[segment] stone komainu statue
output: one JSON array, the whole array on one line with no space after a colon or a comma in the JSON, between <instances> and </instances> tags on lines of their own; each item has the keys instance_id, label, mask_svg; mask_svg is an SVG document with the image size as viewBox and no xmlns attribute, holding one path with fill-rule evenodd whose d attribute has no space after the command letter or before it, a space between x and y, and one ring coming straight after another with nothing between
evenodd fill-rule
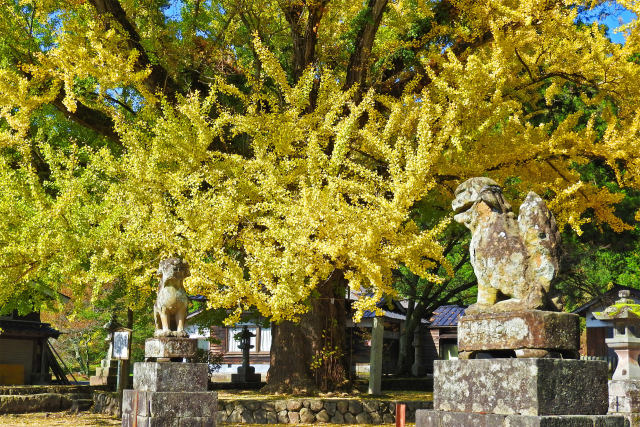
<instances>
[{"instance_id":1,"label":"stone komainu statue","mask_svg":"<svg viewBox=\"0 0 640 427\"><path fill-rule=\"evenodd\" d=\"M183 286L183 280L190 275L189 266L181 258L169 258L161 261L157 273L160 280L156 302L154 308L155 331L154 336L159 337L175 336L178 337L187 337L188 335L184 330L189 300Z\"/></svg>"},{"instance_id":2,"label":"stone komainu statue","mask_svg":"<svg viewBox=\"0 0 640 427\"><path fill-rule=\"evenodd\" d=\"M530 192L520 207L520 212L517 220L510 205L504 200L501 187L494 181L488 178L478 177L467 180L457 187L452 207L455 213L455 220L465 225L472 233L470 248L470 258L478 283L478 294L477 303L466 310L467 314L486 311L508 311L538 309L555 309L551 296L551 288L559 267L559 245L560 239L555 220L542 199L535 192Z\"/></svg>"}]
</instances>

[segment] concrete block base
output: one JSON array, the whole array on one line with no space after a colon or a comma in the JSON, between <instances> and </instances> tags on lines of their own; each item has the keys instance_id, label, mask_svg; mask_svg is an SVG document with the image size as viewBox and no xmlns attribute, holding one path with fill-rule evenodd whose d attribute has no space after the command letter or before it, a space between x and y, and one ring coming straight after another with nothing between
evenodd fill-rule
<instances>
[{"instance_id":1,"label":"concrete block base","mask_svg":"<svg viewBox=\"0 0 640 427\"><path fill-rule=\"evenodd\" d=\"M237 369L237 373L231 375L231 383L246 383L261 382L261 375L255 373L255 367L251 366L250 365L246 371L242 366Z\"/></svg>"},{"instance_id":2,"label":"concrete block base","mask_svg":"<svg viewBox=\"0 0 640 427\"><path fill-rule=\"evenodd\" d=\"M134 364L134 379L133 389L141 391L184 391L188 392L201 391L206 391L208 383L208 365L204 363L157 362L138 362Z\"/></svg>"},{"instance_id":3,"label":"concrete block base","mask_svg":"<svg viewBox=\"0 0 640 427\"><path fill-rule=\"evenodd\" d=\"M579 350L579 316L568 313L533 310L469 314L460 318L458 325L458 348L461 353L466 353L514 350L517 357L541 357L549 353L557 353L566 358L576 358Z\"/></svg>"},{"instance_id":4,"label":"concrete block base","mask_svg":"<svg viewBox=\"0 0 640 427\"><path fill-rule=\"evenodd\" d=\"M122 427L137 426L173 426L177 427L190 426L215 426L217 406L217 392L162 392L131 390L125 390L123 394L122 411Z\"/></svg>"},{"instance_id":5,"label":"concrete block base","mask_svg":"<svg viewBox=\"0 0 640 427\"><path fill-rule=\"evenodd\" d=\"M472 412L505 415L606 415L609 406L606 362L600 361L566 360L562 359L524 359L511 358L507 359L441 360L434 362L434 410L468 413Z\"/></svg>"},{"instance_id":6,"label":"concrete block base","mask_svg":"<svg viewBox=\"0 0 640 427\"><path fill-rule=\"evenodd\" d=\"M148 359L160 359L183 358L191 359L191 358L195 357L197 349L197 339L170 337L161 337L159 338L150 338L145 341L145 357Z\"/></svg>"},{"instance_id":7,"label":"concrete block base","mask_svg":"<svg viewBox=\"0 0 640 427\"><path fill-rule=\"evenodd\" d=\"M640 380L611 380L609 383L609 413L640 413Z\"/></svg>"},{"instance_id":8,"label":"concrete block base","mask_svg":"<svg viewBox=\"0 0 640 427\"><path fill-rule=\"evenodd\" d=\"M629 427L628 421L624 416L612 415L563 415L553 416L549 415L537 416L493 414L489 414L462 412L449 412L430 410L417 410L416 415L416 427L449 427L453 426L460 427L525 427Z\"/></svg>"}]
</instances>

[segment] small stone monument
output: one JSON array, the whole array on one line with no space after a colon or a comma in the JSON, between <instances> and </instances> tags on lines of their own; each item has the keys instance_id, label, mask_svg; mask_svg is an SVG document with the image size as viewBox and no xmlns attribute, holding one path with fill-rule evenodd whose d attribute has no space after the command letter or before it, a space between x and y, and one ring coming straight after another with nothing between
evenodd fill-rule
<instances>
[{"instance_id":1,"label":"small stone monument","mask_svg":"<svg viewBox=\"0 0 640 427\"><path fill-rule=\"evenodd\" d=\"M108 349L105 358L101 360L100 367L96 368L96 374L90 377L89 380L91 386L108 386L109 389L115 389L117 382L117 370L118 360L112 357L113 353L113 332L121 326L117 321L114 313L109 321L103 327L107 332L107 336L105 340L108 344Z\"/></svg>"},{"instance_id":2,"label":"small stone monument","mask_svg":"<svg viewBox=\"0 0 640 427\"><path fill-rule=\"evenodd\" d=\"M636 304L634 300L629 298L630 294L629 290L623 290L618 293L620 299L600 313L593 313L596 319L612 324L614 334L612 338L606 339L606 344L615 351L618 357L618 363L609 385L609 413L621 413L630 417L633 426L640 425L640 367L637 360L640 355L640 305Z\"/></svg>"},{"instance_id":3,"label":"small stone monument","mask_svg":"<svg viewBox=\"0 0 640 427\"><path fill-rule=\"evenodd\" d=\"M217 392L208 392L208 367L206 363L194 363L188 362L195 356L198 340L187 338L184 330L188 300L182 284L183 280L189 275L189 266L179 258L171 258L161 261L158 273L160 280L158 296L154 309L156 324L155 337L145 340L145 362L135 363L134 368L133 390L125 390L123 394L122 415L122 427L147 426L179 427L184 426L214 426L217 407Z\"/></svg>"},{"instance_id":4,"label":"small stone monument","mask_svg":"<svg viewBox=\"0 0 640 427\"><path fill-rule=\"evenodd\" d=\"M474 426L583 426L606 425L610 427L625 426L624 416L606 416L608 407L607 368L605 362L577 360L579 345L579 320L577 315L557 312L553 286L559 264L559 234L553 217L540 197L532 192L527 195L516 218L496 182L487 178L471 178L457 187L453 204L456 220L471 230L470 260L478 281L478 301L466 310L458 325L459 360L437 360L434 364L434 410L416 411L416 427Z\"/></svg>"},{"instance_id":5,"label":"small stone monument","mask_svg":"<svg viewBox=\"0 0 640 427\"><path fill-rule=\"evenodd\" d=\"M250 338L257 336L250 331L245 325L239 335L240 341L239 347L242 351L242 366L237 368L237 373L231 375L231 383L253 383L261 381L261 375L255 373L255 368L251 366L249 362L250 354L250 349L254 347L254 346L250 344Z\"/></svg>"}]
</instances>

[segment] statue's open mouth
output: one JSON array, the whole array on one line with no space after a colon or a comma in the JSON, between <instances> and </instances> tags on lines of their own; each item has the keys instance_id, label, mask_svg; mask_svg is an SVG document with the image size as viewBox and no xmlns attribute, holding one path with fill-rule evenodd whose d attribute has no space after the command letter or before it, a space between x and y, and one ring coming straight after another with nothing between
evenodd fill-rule
<instances>
[{"instance_id":1,"label":"statue's open mouth","mask_svg":"<svg viewBox=\"0 0 640 427\"><path fill-rule=\"evenodd\" d=\"M466 201L465 203L458 205L457 201L454 200L453 204L452 202L452 207L455 215L466 211L472 207L474 203L473 201Z\"/></svg>"}]
</instances>

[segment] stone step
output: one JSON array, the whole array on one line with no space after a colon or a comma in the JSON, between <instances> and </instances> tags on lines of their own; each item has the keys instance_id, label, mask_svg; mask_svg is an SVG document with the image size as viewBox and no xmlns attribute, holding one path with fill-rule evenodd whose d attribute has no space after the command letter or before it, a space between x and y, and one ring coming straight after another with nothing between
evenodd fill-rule
<instances>
[{"instance_id":1,"label":"stone step","mask_svg":"<svg viewBox=\"0 0 640 427\"><path fill-rule=\"evenodd\" d=\"M617 415L569 415L551 416L547 415L539 416L487 414L463 412L448 412L428 410L417 410L416 415L416 427L504 427L512 426L527 427L591 427L595 426L622 427L627 426L625 417Z\"/></svg>"}]
</instances>

